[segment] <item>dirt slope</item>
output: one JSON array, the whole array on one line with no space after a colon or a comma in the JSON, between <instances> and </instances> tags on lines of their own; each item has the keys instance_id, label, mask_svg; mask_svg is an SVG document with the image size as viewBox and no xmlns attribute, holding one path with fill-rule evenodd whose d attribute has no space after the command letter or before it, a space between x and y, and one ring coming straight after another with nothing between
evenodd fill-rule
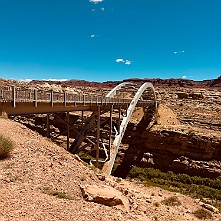
<instances>
[{"instance_id":1,"label":"dirt slope","mask_svg":"<svg viewBox=\"0 0 221 221\"><path fill-rule=\"evenodd\" d=\"M85 221L90 220L148 220L169 220L199 220L192 215L196 209L201 207L197 201L183 195L172 193L156 188L146 188L139 184L127 181L120 180L112 177L106 177L106 181L100 181L95 171L85 165L75 156L70 154L58 146L22 125L9 120L0 119L0 134L11 138L15 144L15 148L10 159L0 161L0 221L51 220L80 220ZM85 201L82 196L80 185L93 184L98 186L102 185L111 186L123 193L128 200L129 204L129 208L119 207L111 207ZM164 199L176 195L181 203L181 206L167 206L160 202ZM62 192L73 199L61 199L46 193L50 190ZM220 214L213 213L213 220L221 220Z\"/></svg>"}]
</instances>

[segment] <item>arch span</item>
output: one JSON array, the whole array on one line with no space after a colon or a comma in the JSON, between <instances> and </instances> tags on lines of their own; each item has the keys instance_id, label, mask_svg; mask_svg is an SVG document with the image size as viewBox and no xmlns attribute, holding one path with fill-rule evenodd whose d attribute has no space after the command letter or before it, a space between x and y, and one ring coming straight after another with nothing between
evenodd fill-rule
<instances>
[{"instance_id":1,"label":"arch span","mask_svg":"<svg viewBox=\"0 0 221 221\"><path fill-rule=\"evenodd\" d=\"M118 150L120 144L124 135L126 129L132 114L136 106L136 105L141 98L144 93L145 95L145 91L150 89L153 96L154 101L153 110L155 113L156 109L156 96L154 88L152 84L150 83L144 83L137 91L129 106L127 110L127 114L124 116L122 121L120 125L119 132L116 136L111 147L110 152L110 160L106 162L105 163L102 170L106 173L108 174L112 174L111 173L114 163ZM117 86L113 89L107 94L107 97L112 97L118 93L116 92L120 90L124 87L133 85L133 84L126 82L127 83L123 83Z\"/></svg>"},{"instance_id":2,"label":"arch span","mask_svg":"<svg viewBox=\"0 0 221 221\"><path fill-rule=\"evenodd\" d=\"M128 82L124 82L120 84L113 88L113 89L105 96L109 98L113 98L117 93L119 91L126 87L135 87L136 85L132 83Z\"/></svg>"}]
</instances>

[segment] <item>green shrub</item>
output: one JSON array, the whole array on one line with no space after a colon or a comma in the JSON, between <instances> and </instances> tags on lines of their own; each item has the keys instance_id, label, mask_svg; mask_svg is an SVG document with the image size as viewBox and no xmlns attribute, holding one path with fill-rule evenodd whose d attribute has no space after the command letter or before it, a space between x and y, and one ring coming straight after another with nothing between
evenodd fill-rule
<instances>
[{"instance_id":1,"label":"green shrub","mask_svg":"<svg viewBox=\"0 0 221 221\"><path fill-rule=\"evenodd\" d=\"M48 189L45 189L43 192L48 195L54 196L58 198L64 199L73 200L73 197L70 196L63 192L56 191Z\"/></svg>"},{"instance_id":2,"label":"green shrub","mask_svg":"<svg viewBox=\"0 0 221 221\"><path fill-rule=\"evenodd\" d=\"M197 210L194 212L194 215L199 219L203 220L207 219L211 219L212 217L211 213L208 211L202 208Z\"/></svg>"},{"instance_id":3,"label":"green shrub","mask_svg":"<svg viewBox=\"0 0 221 221\"><path fill-rule=\"evenodd\" d=\"M0 135L0 159L4 159L8 157L9 157L11 152L14 147L14 145L12 141L8 138L3 137L5 136Z\"/></svg>"},{"instance_id":4,"label":"green shrub","mask_svg":"<svg viewBox=\"0 0 221 221\"><path fill-rule=\"evenodd\" d=\"M186 174L176 174L170 171L166 173L161 171L157 169L149 168L141 168L133 166L128 176L129 178L142 180L146 186L157 186L165 189L171 191L181 192L182 194L186 194L194 197L202 199L207 198L213 201L210 203L215 206L221 211L221 180L217 179L213 179L205 178L194 176L190 176Z\"/></svg>"}]
</instances>

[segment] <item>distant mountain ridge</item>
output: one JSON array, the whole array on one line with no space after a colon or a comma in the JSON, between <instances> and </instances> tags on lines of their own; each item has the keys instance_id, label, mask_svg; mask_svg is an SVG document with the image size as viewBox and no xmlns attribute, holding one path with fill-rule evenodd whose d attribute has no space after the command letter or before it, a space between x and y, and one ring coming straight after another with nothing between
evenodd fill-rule
<instances>
[{"instance_id":1,"label":"distant mountain ridge","mask_svg":"<svg viewBox=\"0 0 221 221\"><path fill-rule=\"evenodd\" d=\"M206 80L201 81L197 81L185 79L170 78L170 79L151 78L146 78L142 79L136 78L126 79L123 81L138 82L150 82L155 86L170 86L189 87L221 87L221 76L216 79Z\"/></svg>"},{"instance_id":2,"label":"distant mountain ridge","mask_svg":"<svg viewBox=\"0 0 221 221\"><path fill-rule=\"evenodd\" d=\"M55 85L59 85L63 87L77 87L75 86L84 87L91 87L104 88L102 87L108 88L113 87L123 82L130 82L137 83L141 84L147 82L151 82L154 86L159 87L186 87L207 88L211 88L209 87L217 88L221 88L221 76L217 77L219 78L214 79L199 81L190 80L186 79L171 78L167 79L155 78L132 78L126 79L122 81L115 81L97 82L82 80L77 80L57 81L37 80L33 80L29 82L24 82L13 80L0 79L0 86L21 85L25 84L26 85L32 85L32 86L36 84L40 85L46 83L50 85L54 84Z\"/></svg>"},{"instance_id":3,"label":"distant mountain ridge","mask_svg":"<svg viewBox=\"0 0 221 221\"><path fill-rule=\"evenodd\" d=\"M90 87L96 87L100 88L105 87L113 87L123 82L129 82L140 83L151 82L154 86L171 87L175 86L176 87L198 87L202 88L215 87L221 87L221 76L216 79L207 80L201 81L197 81L185 79L180 79L172 78L168 79L152 78L146 78L142 79L138 78L134 78L126 79L122 81L113 81L99 82L95 82L82 80L78 80L58 81L47 81L47 83L52 84L58 84L65 87L83 86ZM33 83L39 83L37 84L45 83L45 81L34 80L30 82Z\"/></svg>"}]
</instances>

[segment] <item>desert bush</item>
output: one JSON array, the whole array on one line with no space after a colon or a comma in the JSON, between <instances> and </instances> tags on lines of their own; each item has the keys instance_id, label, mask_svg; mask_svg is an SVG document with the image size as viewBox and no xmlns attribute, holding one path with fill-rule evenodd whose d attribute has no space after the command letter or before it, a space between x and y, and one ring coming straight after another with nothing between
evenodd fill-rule
<instances>
[{"instance_id":1,"label":"desert bush","mask_svg":"<svg viewBox=\"0 0 221 221\"><path fill-rule=\"evenodd\" d=\"M194 176L190 176L186 174L176 174L170 171L166 173L161 171L157 169L149 168L141 168L134 166L129 173L128 178L137 179L143 181L145 185L150 186L158 186L165 189L172 191L180 192L183 194L190 195L190 196L202 199L207 198L212 200L212 205L216 206L221 212L221 179L214 179L205 178Z\"/></svg>"},{"instance_id":2,"label":"desert bush","mask_svg":"<svg viewBox=\"0 0 221 221\"><path fill-rule=\"evenodd\" d=\"M63 192L56 191L45 188L43 192L48 195L54 196L58 198L63 199L73 200L73 197L70 196Z\"/></svg>"},{"instance_id":3,"label":"desert bush","mask_svg":"<svg viewBox=\"0 0 221 221\"><path fill-rule=\"evenodd\" d=\"M122 179L118 177L118 179L117 177L115 181L118 183L119 183L123 180Z\"/></svg>"},{"instance_id":4,"label":"desert bush","mask_svg":"<svg viewBox=\"0 0 221 221\"><path fill-rule=\"evenodd\" d=\"M207 219L211 219L212 217L211 213L208 211L202 208L197 210L194 212L194 215L199 219L203 220Z\"/></svg>"},{"instance_id":5,"label":"desert bush","mask_svg":"<svg viewBox=\"0 0 221 221\"><path fill-rule=\"evenodd\" d=\"M160 203L159 202L155 202L152 204L156 207L159 207L160 205Z\"/></svg>"},{"instance_id":6,"label":"desert bush","mask_svg":"<svg viewBox=\"0 0 221 221\"><path fill-rule=\"evenodd\" d=\"M87 179L86 175L82 174L80 177L80 180L83 181L87 180Z\"/></svg>"},{"instance_id":7,"label":"desert bush","mask_svg":"<svg viewBox=\"0 0 221 221\"><path fill-rule=\"evenodd\" d=\"M12 141L8 138L7 138L2 135L0 135L0 159L4 159L8 157L9 157L11 152L14 147L14 145Z\"/></svg>"},{"instance_id":8,"label":"desert bush","mask_svg":"<svg viewBox=\"0 0 221 221\"><path fill-rule=\"evenodd\" d=\"M8 119L8 117L7 113L3 111L4 112L0 112L0 118L4 119Z\"/></svg>"},{"instance_id":9,"label":"desert bush","mask_svg":"<svg viewBox=\"0 0 221 221\"><path fill-rule=\"evenodd\" d=\"M177 197L176 196L172 196L170 197L163 200L162 199L162 203L168 206L177 206L181 205L181 203Z\"/></svg>"},{"instance_id":10,"label":"desert bush","mask_svg":"<svg viewBox=\"0 0 221 221\"><path fill-rule=\"evenodd\" d=\"M157 169L149 168L141 168L134 166L129 173L128 177L132 178L136 178L144 181L146 180L150 180L154 183L161 185L171 185L175 187L183 188L187 185L195 185L199 186L199 185L208 187L214 189L221 190L221 180L219 179L214 179L205 178L194 176L190 176L186 174L176 174L170 171L166 173L161 171Z\"/></svg>"}]
</instances>

